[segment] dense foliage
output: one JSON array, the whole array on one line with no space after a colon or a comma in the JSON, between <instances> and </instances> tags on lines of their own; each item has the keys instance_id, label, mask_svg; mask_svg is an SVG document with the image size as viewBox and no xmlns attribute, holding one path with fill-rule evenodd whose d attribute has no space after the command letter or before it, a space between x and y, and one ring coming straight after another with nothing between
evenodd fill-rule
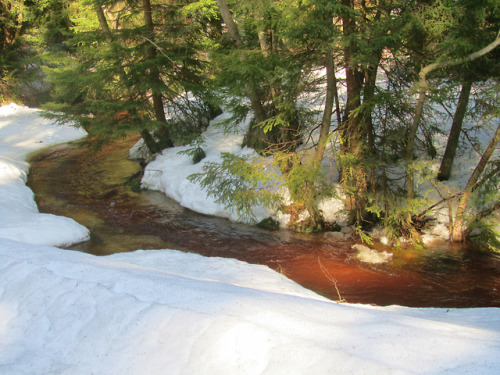
<instances>
[{"instance_id":1,"label":"dense foliage","mask_svg":"<svg viewBox=\"0 0 500 375\"><path fill-rule=\"evenodd\" d=\"M445 191L441 182L450 178L452 163L464 140L473 141L474 130L498 123L500 51L500 4L494 0L250 0L244 1L194 0L88 0L0 1L0 59L1 99L14 98L20 72L29 57L32 64L44 68L45 81L51 84L45 106L58 121L72 121L89 131L89 142L95 145L132 131L140 133L152 154L168 147L197 139L194 150L203 155L199 136L223 105L233 115L225 124L228 130L249 116L251 120L243 142L261 155L247 160L226 154L220 164L207 162L204 173L191 177L201 183L211 195L248 217L254 204L308 213L306 223L290 223L300 230L323 230L327 224L318 205L322 198L342 196L352 224L359 232L379 222L394 241L403 236L418 242L421 228L426 224L426 214L437 208L416 191L417 184L428 183L442 196L442 205L457 203L457 212L449 214L453 240L462 240L474 226L487 225L498 213L499 166L492 156L498 144L497 130L491 129L492 139L468 185L462 193ZM430 172L423 160L436 157L435 137L443 132L443 116L435 108L442 107L454 120L439 172ZM323 167L334 162L339 175L329 176Z\"/></svg>"}]
</instances>

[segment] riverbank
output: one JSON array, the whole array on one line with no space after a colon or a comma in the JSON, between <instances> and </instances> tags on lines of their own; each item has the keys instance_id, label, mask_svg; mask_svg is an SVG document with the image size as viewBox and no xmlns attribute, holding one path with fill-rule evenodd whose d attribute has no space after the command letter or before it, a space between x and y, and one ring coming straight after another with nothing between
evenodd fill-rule
<instances>
[{"instance_id":1,"label":"riverbank","mask_svg":"<svg viewBox=\"0 0 500 375\"><path fill-rule=\"evenodd\" d=\"M17 221L19 237L10 240L8 225L24 215L39 215L23 189L27 153L48 143L47 138L39 138L49 128L51 139L57 140L67 128L40 121L37 111L12 106L8 111L1 107L0 112L1 187L4 191L0 205L3 233L0 239L0 313L3 324L0 330L0 372L20 374L189 374L338 374L472 373L495 374L500 366L500 309L414 309L397 306L381 307L335 303L308 291L268 268L228 259L210 258L168 250L140 251L100 257L38 244L40 238L58 244L63 236L72 235L75 242L81 239L81 233L70 232L56 223L36 231L34 221Z\"/></svg>"},{"instance_id":2,"label":"riverbank","mask_svg":"<svg viewBox=\"0 0 500 375\"><path fill-rule=\"evenodd\" d=\"M184 207L203 214L227 218L233 221L245 221L236 211L218 202L215 197L209 196L199 182L192 182L188 177L193 174L202 173L204 166L213 163L221 163L225 152L241 157L258 157L254 150L241 146L249 122L243 122L228 135L219 124L228 120L229 114L224 113L212 121L210 126L203 134L202 148L207 157L195 164L188 150L194 146L178 146L164 150L147 164L142 181L142 188L159 191L178 202ZM415 172L416 191L421 200L421 211L425 212L426 224L422 231L422 244L430 244L437 241L448 241L450 237L450 224L454 219L459 198L481 157L481 153L489 143L492 132L486 127L476 127L474 133L475 139L469 139L470 145L459 148L454 161L451 177L448 181L437 182L435 178L440 166L440 157L431 158L423 153L419 156L422 169ZM332 185L337 192L337 197L324 198L317 204L326 221L341 229L336 234L338 238L348 239L353 229L349 227L344 204L345 198L337 177L338 171L332 153L323 160L324 173L332 178ZM447 142L447 132L451 126L451 117L441 109L435 108L436 116L442 119L443 132L434 135L435 155L443 155ZM286 227L292 215L276 210L271 210L261 207L254 207L253 212L255 223L270 218L277 221L282 228ZM135 159L144 159L147 155L147 151L141 139L130 151L130 158ZM388 168L388 172L396 180L405 175L405 167L396 163ZM374 228L369 235L385 244L389 242L382 229ZM494 226L500 234L500 212ZM314 144L314 133L309 141L311 145L302 145L306 149ZM491 160L497 159L500 155L498 147ZM303 219L308 218L305 211L300 214ZM454 195L456 199L443 199ZM466 125L474 128L475 124Z\"/></svg>"},{"instance_id":3,"label":"riverbank","mask_svg":"<svg viewBox=\"0 0 500 375\"><path fill-rule=\"evenodd\" d=\"M442 307L447 308L500 307L500 257L486 256L463 246L452 246L444 242L424 249L412 247L389 249L378 243L374 244L377 250L339 238L339 232L328 232L312 234L302 234L287 230L269 231L254 225L239 224L224 218L200 214L185 208L162 193L148 190L133 192L125 182L140 169L139 164L127 160L128 151L138 137L129 137L111 141L97 152L76 146L60 145L43 150L31 156L28 186L34 191L39 209L43 212L70 217L90 230L91 240L66 247L96 255L105 255L142 249L174 249L206 256L230 258L270 267L310 290L335 301L342 298L349 302L385 306L394 304L413 307ZM336 281L337 290L332 282L332 276Z\"/></svg>"}]
</instances>

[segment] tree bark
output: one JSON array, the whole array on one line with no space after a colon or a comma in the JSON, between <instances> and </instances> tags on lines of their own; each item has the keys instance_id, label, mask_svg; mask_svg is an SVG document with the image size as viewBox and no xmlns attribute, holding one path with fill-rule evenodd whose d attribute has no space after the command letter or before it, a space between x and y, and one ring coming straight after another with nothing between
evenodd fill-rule
<instances>
[{"instance_id":1,"label":"tree bark","mask_svg":"<svg viewBox=\"0 0 500 375\"><path fill-rule=\"evenodd\" d=\"M412 126L408 135L407 142L406 155L407 197L410 199L414 199L415 195L414 184L413 155L415 140L422 115L426 97L426 90L425 86L426 84L425 75L420 77L419 87L419 96L417 104L413 121Z\"/></svg>"},{"instance_id":2,"label":"tree bark","mask_svg":"<svg viewBox=\"0 0 500 375\"><path fill-rule=\"evenodd\" d=\"M112 41L112 36L110 28L103 10L101 5L98 2L94 1L93 3L95 12L96 12L99 23L101 29L107 37L108 41Z\"/></svg>"},{"instance_id":3,"label":"tree bark","mask_svg":"<svg viewBox=\"0 0 500 375\"><path fill-rule=\"evenodd\" d=\"M141 133L140 133L145 145L152 154L155 154L162 151L150 133L146 130L142 130Z\"/></svg>"},{"instance_id":4,"label":"tree bark","mask_svg":"<svg viewBox=\"0 0 500 375\"><path fill-rule=\"evenodd\" d=\"M217 0L218 5L221 13L222 18L228 29L229 34L231 38L235 44L238 49L242 49L243 45L240 34L236 25L234 21L228 6L225 0Z\"/></svg>"},{"instance_id":5,"label":"tree bark","mask_svg":"<svg viewBox=\"0 0 500 375\"><path fill-rule=\"evenodd\" d=\"M439 172L437 178L440 181L448 180L450 178L452 166L458 145L463 122L467 109L469 101L469 98L472 86L472 81L466 81L462 86L457 106L449 136L445 152L443 156Z\"/></svg>"},{"instance_id":6,"label":"tree bark","mask_svg":"<svg viewBox=\"0 0 500 375\"><path fill-rule=\"evenodd\" d=\"M361 105L361 95L363 83L363 77L354 60L356 49L354 42L349 42L344 48L344 65L346 73L347 101L345 108L344 122L340 125L341 149L341 154L346 157L349 162L341 166L341 179L345 189L349 192L347 204L351 212L352 220L358 225L362 224L366 203L365 193L367 188L367 177L363 160L364 156L366 136L366 127L361 116L355 116L354 113ZM351 38L355 31L356 23L351 13L346 12L342 17L343 33L346 38ZM351 0L343 0L343 4L347 7L354 9L354 2Z\"/></svg>"},{"instance_id":7,"label":"tree bark","mask_svg":"<svg viewBox=\"0 0 500 375\"><path fill-rule=\"evenodd\" d=\"M156 67L152 66L149 73L151 82L151 93L156 121L157 121L161 124L158 130L158 134L160 138L159 145L161 149L166 148L173 147L174 145L168 130L166 127L166 119L161 91L158 90L162 83L158 69ZM145 25L150 34L149 38L152 43L147 52L148 59L155 59L157 55L156 48L154 44L154 26L152 16L152 12L150 0L143 0L143 9Z\"/></svg>"},{"instance_id":8,"label":"tree bark","mask_svg":"<svg viewBox=\"0 0 500 375\"><path fill-rule=\"evenodd\" d=\"M366 124L368 141L368 156L373 160L375 156L375 132L373 124L372 111L374 106L371 102L375 98L376 80L379 66L382 54L382 50L376 53L376 63L369 66L365 69L365 77L363 103L365 105L362 117L362 121ZM376 187L375 167L373 162L370 167L370 175L369 179L372 192L375 193Z\"/></svg>"},{"instance_id":9,"label":"tree bark","mask_svg":"<svg viewBox=\"0 0 500 375\"><path fill-rule=\"evenodd\" d=\"M110 28L105 14L101 5L96 1L92 2L99 22L100 27L102 31L106 36L107 40L109 43L113 42L113 35ZM140 133L143 140L149 151L153 154L160 152L162 148L155 140L153 136L146 130L142 130ZM124 82L127 78L126 72L122 69L119 72L120 80L121 78ZM152 25L152 19L151 22Z\"/></svg>"},{"instance_id":10,"label":"tree bark","mask_svg":"<svg viewBox=\"0 0 500 375\"><path fill-rule=\"evenodd\" d=\"M479 179L496 147L500 141L500 122L495 133L474 171L469 179L458 206L453 227L452 240L454 242L459 242L464 240L464 234L465 218L464 216L470 196L476 184Z\"/></svg>"},{"instance_id":11,"label":"tree bark","mask_svg":"<svg viewBox=\"0 0 500 375\"><path fill-rule=\"evenodd\" d=\"M222 18L228 29L228 32L235 45L237 49L241 49L243 46L242 40L240 34L231 14L228 6L225 0L217 0L218 5L221 13ZM251 84L247 83L245 89L253 110L256 122L260 123L266 120L267 116L257 91Z\"/></svg>"},{"instance_id":12,"label":"tree bark","mask_svg":"<svg viewBox=\"0 0 500 375\"><path fill-rule=\"evenodd\" d=\"M331 47L329 47L326 52L325 61L327 80L325 104L318 143L314 157L314 162L319 166L323 158L330 132L331 120L333 112L333 107L336 89L336 83L335 70L333 58L333 52Z\"/></svg>"}]
</instances>

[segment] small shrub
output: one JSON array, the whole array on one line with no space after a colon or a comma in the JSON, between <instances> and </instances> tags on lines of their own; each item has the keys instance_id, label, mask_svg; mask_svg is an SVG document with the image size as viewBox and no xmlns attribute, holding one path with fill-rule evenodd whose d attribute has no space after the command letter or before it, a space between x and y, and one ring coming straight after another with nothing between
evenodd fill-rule
<instances>
[{"instance_id":1,"label":"small shrub","mask_svg":"<svg viewBox=\"0 0 500 375\"><path fill-rule=\"evenodd\" d=\"M256 225L259 227L268 230L275 231L280 229L280 225L279 222L274 219L270 217L264 219Z\"/></svg>"}]
</instances>

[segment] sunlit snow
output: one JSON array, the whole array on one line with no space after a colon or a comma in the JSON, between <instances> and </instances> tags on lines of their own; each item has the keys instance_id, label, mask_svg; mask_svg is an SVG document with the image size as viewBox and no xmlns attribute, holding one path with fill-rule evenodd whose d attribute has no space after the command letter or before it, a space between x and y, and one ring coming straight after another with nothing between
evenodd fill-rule
<instances>
[{"instance_id":1,"label":"sunlit snow","mask_svg":"<svg viewBox=\"0 0 500 375\"><path fill-rule=\"evenodd\" d=\"M497 374L500 367L500 308L464 309L416 309L397 306L383 307L334 303L305 289L268 268L229 259L211 258L170 250L138 251L102 257L51 247L87 238L87 231L70 219L39 214L30 191L24 185L27 169L24 159L29 152L49 144L81 137L83 133L69 127L56 127L31 109L10 105L0 109L0 322L0 374L227 374L470 374Z\"/></svg>"}]
</instances>

